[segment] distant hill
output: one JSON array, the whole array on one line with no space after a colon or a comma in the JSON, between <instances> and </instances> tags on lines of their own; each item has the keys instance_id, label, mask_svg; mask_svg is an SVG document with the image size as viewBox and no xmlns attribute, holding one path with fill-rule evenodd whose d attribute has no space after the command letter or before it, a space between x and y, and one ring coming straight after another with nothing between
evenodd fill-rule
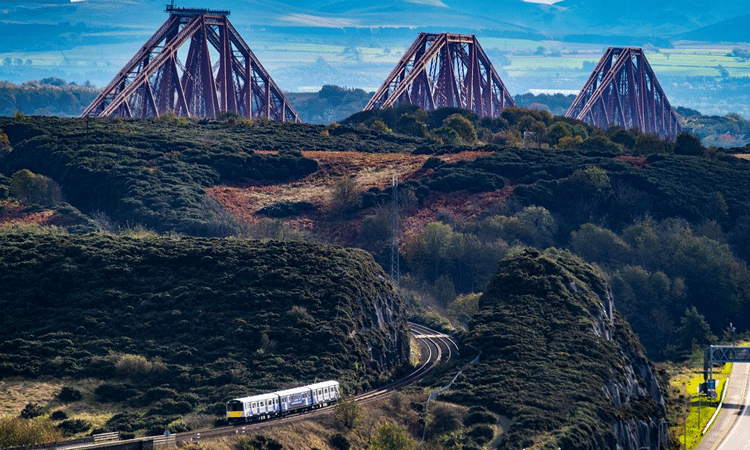
<instances>
[{"instance_id":1,"label":"distant hill","mask_svg":"<svg viewBox=\"0 0 750 450\"><path fill-rule=\"evenodd\" d=\"M698 41L717 42L750 42L749 26L750 20L750 15L743 15L692 30L675 36L678 39Z\"/></svg>"},{"instance_id":2,"label":"distant hill","mask_svg":"<svg viewBox=\"0 0 750 450\"><path fill-rule=\"evenodd\" d=\"M303 122L315 124L327 124L340 121L357 112L362 111L373 94L360 89L349 89L327 84L318 93L284 93L289 101L298 113Z\"/></svg>"},{"instance_id":3,"label":"distant hill","mask_svg":"<svg viewBox=\"0 0 750 450\"><path fill-rule=\"evenodd\" d=\"M509 419L510 426L502 436L498 449L538 448L593 449L613 449L667 448L669 444L665 404L659 381L640 344L627 323L615 309L609 288L603 276L590 266L565 253L527 251L502 261L479 302L478 311L473 317L464 342L473 352L463 357L468 361L481 351L476 363L467 365L460 377L446 396L451 401L476 408L484 407Z\"/></svg>"},{"instance_id":4,"label":"distant hill","mask_svg":"<svg viewBox=\"0 0 750 450\"><path fill-rule=\"evenodd\" d=\"M0 82L0 116L10 116L19 111L24 114L31 115L62 116L79 116L83 111L94 99L98 93L98 89L92 86L82 86L67 83L59 78L48 78L37 81L31 81L18 85L8 82Z\"/></svg>"}]
</instances>

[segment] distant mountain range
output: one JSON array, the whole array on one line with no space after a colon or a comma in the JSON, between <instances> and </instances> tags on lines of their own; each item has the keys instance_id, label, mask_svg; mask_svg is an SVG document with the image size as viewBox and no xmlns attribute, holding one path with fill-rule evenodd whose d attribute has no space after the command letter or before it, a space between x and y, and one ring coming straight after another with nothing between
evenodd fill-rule
<instances>
[{"instance_id":1,"label":"distant mountain range","mask_svg":"<svg viewBox=\"0 0 750 450\"><path fill-rule=\"evenodd\" d=\"M697 0L664 0L652 3L615 0L604 2L593 0L562 0L551 5L517 0L394 0L386 2L370 0L330 0L292 1L230 0L219 2L212 0L181 0L175 6L227 9L232 12L231 19L236 26L285 27L290 37L308 27L341 29L356 28L370 29L374 36L379 28L431 28L437 26L488 31L535 34L561 40L570 35L621 35L625 36L746 42L750 41L748 16L731 0L708 2ZM9 0L0 5L0 20L3 24L0 34L4 39L0 52L17 51L24 48L58 48L86 43L95 43L141 39L163 21L166 0L126 0L115 2L107 0L44 0L36 2ZM57 39L46 38L57 34Z\"/></svg>"}]
</instances>

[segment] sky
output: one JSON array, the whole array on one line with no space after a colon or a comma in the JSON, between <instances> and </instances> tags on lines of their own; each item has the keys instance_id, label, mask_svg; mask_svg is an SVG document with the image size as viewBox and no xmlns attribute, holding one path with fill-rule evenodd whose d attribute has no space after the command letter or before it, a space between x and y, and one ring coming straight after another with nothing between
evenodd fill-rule
<instances>
[{"instance_id":1,"label":"sky","mask_svg":"<svg viewBox=\"0 0 750 450\"><path fill-rule=\"evenodd\" d=\"M573 92L579 90L607 46L643 46L667 95L677 103L718 114L735 111L749 115L748 103L740 93L750 91L745 83L750 79L750 17L747 0L655 0L649 3L629 0L263 0L176 0L176 6L231 10L230 20L283 91L316 91L326 83L375 91L420 31L475 34L513 95L539 90ZM169 16L163 11L168 0L1 0L0 13L0 79L20 83L52 76L75 82L105 86Z\"/></svg>"}]
</instances>

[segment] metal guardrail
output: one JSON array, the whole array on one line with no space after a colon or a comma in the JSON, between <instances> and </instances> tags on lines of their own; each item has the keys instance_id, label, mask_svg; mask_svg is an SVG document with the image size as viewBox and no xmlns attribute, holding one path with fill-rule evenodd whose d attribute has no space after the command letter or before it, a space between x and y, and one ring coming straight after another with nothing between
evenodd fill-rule
<instances>
[{"instance_id":1,"label":"metal guardrail","mask_svg":"<svg viewBox=\"0 0 750 450\"><path fill-rule=\"evenodd\" d=\"M119 432L112 432L108 433L102 433L93 435L94 443L106 442L118 440L120 439Z\"/></svg>"},{"instance_id":2,"label":"metal guardrail","mask_svg":"<svg viewBox=\"0 0 750 450\"><path fill-rule=\"evenodd\" d=\"M153 444L154 448L172 447L176 446L176 435L168 435L166 436L159 436L153 438Z\"/></svg>"},{"instance_id":3,"label":"metal guardrail","mask_svg":"<svg viewBox=\"0 0 750 450\"><path fill-rule=\"evenodd\" d=\"M38 444L12 447L7 447L3 450L26 450L49 449L62 449L74 447L81 447L105 442L116 441L120 439L119 432L112 432L110 433L101 433L81 438L42 444Z\"/></svg>"},{"instance_id":4,"label":"metal guardrail","mask_svg":"<svg viewBox=\"0 0 750 450\"><path fill-rule=\"evenodd\" d=\"M4 447L3 450L30 450L43 449L62 448L84 444L93 443L93 437L84 437L84 438L62 441L52 442L54 443L38 444L29 445L10 447Z\"/></svg>"}]
</instances>

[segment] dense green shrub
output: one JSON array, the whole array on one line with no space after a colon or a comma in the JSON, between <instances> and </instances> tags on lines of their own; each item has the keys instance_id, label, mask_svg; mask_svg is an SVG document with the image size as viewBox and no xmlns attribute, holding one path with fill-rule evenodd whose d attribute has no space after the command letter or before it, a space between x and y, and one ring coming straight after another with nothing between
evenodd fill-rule
<instances>
[{"instance_id":1,"label":"dense green shrub","mask_svg":"<svg viewBox=\"0 0 750 450\"><path fill-rule=\"evenodd\" d=\"M139 392L133 387L129 385L119 384L110 384L106 383L97 387L94 392L96 400L102 402L122 402L134 396Z\"/></svg>"},{"instance_id":2,"label":"dense green shrub","mask_svg":"<svg viewBox=\"0 0 750 450\"><path fill-rule=\"evenodd\" d=\"M429 433L434 437L453 432L461 427L461 419L458 413L452 408L445 406L437 406L430 412L431 416L429 423Z\"/></svg>"},{"instance_id":3,"label":"dense green shrub","mask_svg":"<svg viewBox=\"0 0 750 450\"><path fill-rule=\"evenodd\" d=\"M69 419L64 421L57 425L57 428L61 430L65 436L71 436L88 431L93 426L90 422L80 419Z\"/></svg>"},{"instance_id":4,"label":"dense green shrub","mask_svg":"<svg viewBox=\"0 0 750 450\"><path fill-rule=\"evenodd\" d=\"M67 413L61 410L53 411L50 415L50 419L54 421L61 421L67 419L68 417Z\"/></svg>"},{"instance_id":5,"label":"dense green shrub","mask_svg":"<svg viewBox=\"0 0 750 450\"><path fill-rule=\"evenodd\" d=\"M263 215L274 218L297 216L303 214L315 212L317 208L314 204L306 201L291 202L285 201L266 206L258 210L257 213Z\"/></svg>"},{"instance_id":6,"label":"dense green shrub","mask_svg":"<svg viewBox=\"0 0 750 450\"><path fill-rule=\"evenodd\" d=\"M345 436L340 433L335 433L330 437L329 442L331 446L336 450L350 450L351 444Z\"/></svg>"},{"instance_id":7,"label":"dense green shrub","mask_svg":"<svg viewBox=\"0 0 750 450\"><path fill-rule=\"evenodd\" d=\"M3 159L2 170L6 175L36 173L33 184L28 176L14 184L10 193L37 203L50 204L59 200L53 193L57 185L50 178L60 184L69 202L79 209L90 214L101 211L120 226L139 224L161 231L175 231L199 235L227 235L239 231L233 218L217 202L206 195L204 189L219 183L231 183L248 179L279 182L301 177L318 170L317 162L302 156L297 149L287 146L272 148L278 153L257 153L242 144L252 135L260 137L276 125L251 125L258 134L217 127L213 124L202 127L197 124L186 126L157 120L145 119L129 122L119 121L110 126L109 120L95 120L84 130L84 122L71 119L36 118L29 120L4 119L0 121L15 149ZM47 188L30 188L42 184Z\"/></svg>"},{"instance_id":8,"label":"dense green shrub","mask_svg":"<svg viewBox=\"0 0 750 450\"><path fill-rule=\"evenodd\" d=\"M283 447L281 443L272 438L262 435L256 435L251 438L242 437L237 440L237 450L282 450Z\"/></svg>"},{"instance_id":9,"label":"dense green shrub","mask_svg":"<svg viewBox=\"0 0 750 450\"><path fill-rule=\"evenodd\" d=\"M474 407L464 419L463 422L464 426L469 427L476 424L488 424L492 425L497 423L497 416L489 411L484 407Z\"/></svg>"},{"instance_id":10,"label":"dense green shrub","mask_svg":"<svg viewBox=\"0 0 750 450\"><path fill-rule=\"evenodd\" d=\"M20 413L20 417L24 419L31 419L39 416L43 414L43 408L41 405L33 403L28 403Z\"/></svg>"},{"instance_id":11,"label":"dense green shrub","mask_svg":"<svg viewBox=\"0 0 750 450\"><path fill-rule=\"evenodd\" d=\"M64 403L70 403L75 402L83 398L81 391L75 388L67 386L64 386L60 391L57 396L60 401Z\"/></svg>"},{"instance_id":12,"label":"dense green shrub","mask_svg":"<svg viewBox=\"0 0 750 450\"><path fill-rule=\"evenodd\" d=\"M494 435L494 429L489 425L484 424L480 424L467 432L467 436L476 442L478 445L483 446L488 443L493 439Z\"/></svg>"},{"instance_id":13,"label":"dense green shrub","mask_svg":"<svg viewBox=\"0 0 750 450\"><path fill-rule=\"evenodd\" d=\"M9 194L14 197L30 204L35 204L47 206L53 205L62 201L62 195L59 185L52 180L42 175L37 175L26 169L22 169L12 175L9 182Z\"/></svg>"}]
</instances>

